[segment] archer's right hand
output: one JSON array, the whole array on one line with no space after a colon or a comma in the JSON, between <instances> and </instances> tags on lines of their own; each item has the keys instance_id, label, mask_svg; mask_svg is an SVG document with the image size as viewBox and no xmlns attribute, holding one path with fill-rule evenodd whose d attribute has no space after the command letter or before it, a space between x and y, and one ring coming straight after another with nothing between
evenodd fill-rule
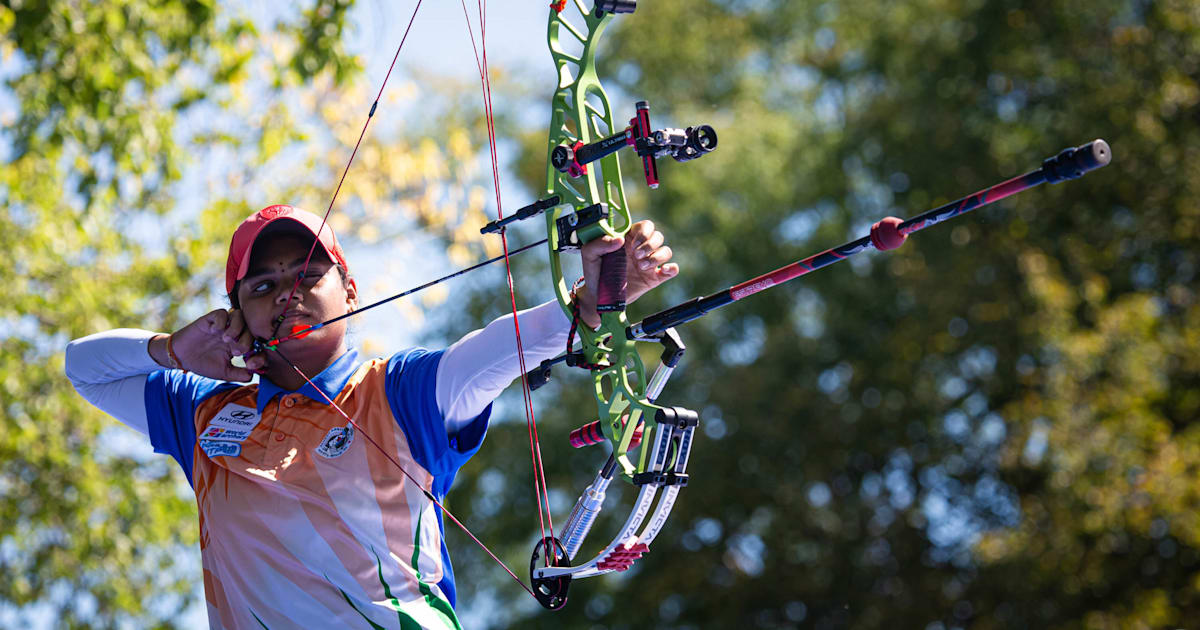
<instances>
[{"instance_id":1,"label":"archer's right hand","mask_svg":"<svg viewBox=\"0 0 1200 630\"><path fill-rule=\"evenodd\" d=\"M206 314L169 336L163 335L150 340L150 355L161 365L181 369L214 379L243 382L251 380L254 373L259 373L266 368L267 359L261 352L244 356L245 367L237 367L231 363L232 357L247 355L253 348L254 339L246 326L242 313L239 309L217 309Z\"/></svg>"}]
</instances>

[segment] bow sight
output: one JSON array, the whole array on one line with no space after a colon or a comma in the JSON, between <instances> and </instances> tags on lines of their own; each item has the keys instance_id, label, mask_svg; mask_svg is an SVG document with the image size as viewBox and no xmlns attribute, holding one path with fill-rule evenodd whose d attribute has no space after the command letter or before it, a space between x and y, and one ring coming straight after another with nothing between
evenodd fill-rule
<instances>
[{"instance_id":1,"label":"bow sight","mask_svg":"<svg viewBox=\"0 0 1200 630\"><path fill-rule=\"evenodd\" d=\"M678 162L685 162L699 157L715 149L717 142L716 132L709 125L701 125L696 127L689 127L685 130L671 128L655 131L652 137L654 143L662 148L658 156L669 154Z\"/></svg>"},{"instance_id":2,"label":"bow sight","mask_svg":"<svg viewBox=\"0 0 1200 630\"><path fill-rule=\"evenodd\" d=\"M679 162L690 161L714 150L718 141L715 130L710 125L700 125L684 129L668 128L651 131L649 120L649 105L647 101L638 101L636 105L636 114L626 129L616 134L588 144L578 140L573 146L559 145L553 149L550 157L553 168L576 179L587 174L587 164L605 157L627 146L632 146L642 159L647 185L653 189L659 185L656 159L669 155Z\"/></svg>"},{"instance_id":3,"label":"bow sight","mask_svg":"<svg viewBox=\"0 0 1200 630\"><path fill-rule=\"evenodd\" d=\"M648 101L636 102L636 112L627 129L592 143L577 141L572 145L562 144L553 148L550 155L551 167L573 179L589 175L587 165L613 154L625 147L633 147L642 160L647 186L656 190L659 184L657 158L669 156L679 162L691 161L711 152L717 147L718 139L716 131L708 124L692 126L685 129L669 128L650 130ZM600 202L559 218L556 223L560 237L559 252L576 249L582 244L602 234L585 229L609 218L606 205ZM481 234L498 233L509 224L537 216L561 203L560 195L551 195L519 209L509 216L492 221L480 229Z\"/></svg>"}]
</instances>

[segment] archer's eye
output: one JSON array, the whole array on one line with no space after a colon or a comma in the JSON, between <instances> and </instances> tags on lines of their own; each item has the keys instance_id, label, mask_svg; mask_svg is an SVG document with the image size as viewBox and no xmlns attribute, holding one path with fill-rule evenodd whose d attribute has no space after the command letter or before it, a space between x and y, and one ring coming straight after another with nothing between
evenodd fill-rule
<instances>
[{"instance_id":1,"label":"archer's eye","mask_svg":"<svg viewBox=\"0 0 1200 630\"><path fill-rule=\"evenodd\" d=\"M308 287L314 286L325 274L328 271L319 267L312 267L305 271L302 271L298 276L299 281Z\"/></svg>"},{"instance_id":2,"label":"archer's eye","mask_svg":"<svg viewBox=\"0 0 1200 630\"><path fill-rule=\"evenodd\" d=\"M272 282L264 280L252 285L251 288L251 292L254 294L261 294L269 291L273 284Z\"/></svg>"}]
</instances>

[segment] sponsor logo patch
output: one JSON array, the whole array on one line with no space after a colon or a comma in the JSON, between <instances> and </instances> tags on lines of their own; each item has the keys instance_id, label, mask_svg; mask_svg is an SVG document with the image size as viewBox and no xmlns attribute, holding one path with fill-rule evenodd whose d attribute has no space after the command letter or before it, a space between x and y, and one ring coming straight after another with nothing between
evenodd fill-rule
<instances>
[{"instance_id":1,"label":"sponsor logo patch","mask_svg":"<svg viewBox=\"0 0 1200 630\"><path fill-rule=\"evenodd\" d=\"M241 454L242 448L241 442L248 438L261 419L255 408L229 403L216 414L198 437L198 442L201 448L208 457L230 456L235 457Z\"/></svg>"},{"instance_id":2,"label":"sponsor logo patch","mask_svg":"<svg viewBox=\"0 0 1200 630\"><path fill-rule=\"evenodd\" d=\"M343 427L338 427L331 429L323 439L321 443L315 450L317 454L327 458L333 458L341 455L347 451L352 443L354 438L354 430L352 426L348 425Z\"/></svg>"},{"instance_id":3,"label":"sponsor logo patch","mask_svg":"<svg viewBox=\"0 0 1200 630\"><path fill-rule=\"evenodd\" d=\"M219 427L246 431L247 435L260 422L260 416L255 408L230 403L220 410L209 423L209 427Z\"/></svg>"},{"instance_id":4,"label":"sponsor logo patch","mask_svg":"<svg viewBox=\"0 0 1200 630\"><path fill-rule=\"evenodd\" d=\"M236 429L209 425L203 432L200 437L217 440L224 440L241 441L249 437L250 431L246 430Z\"/></svg>"},{"instance_id":5,"label":"sponsor logo patch","mask_svg":"<svg viewBox=\"0 0 1200 630\"><path fill-rule=\"evenodd\" d=\"M209 458L221 456L228 456L235 457L241 454L242 446L239 442L232 441L201 439L199 442L200 447Z\"/></svg>"}]
</instances>

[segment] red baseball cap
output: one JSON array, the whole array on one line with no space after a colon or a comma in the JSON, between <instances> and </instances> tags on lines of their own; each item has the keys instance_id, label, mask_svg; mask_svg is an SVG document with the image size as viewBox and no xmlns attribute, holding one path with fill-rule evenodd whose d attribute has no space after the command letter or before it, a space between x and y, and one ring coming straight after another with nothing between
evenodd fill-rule
<instances>
[{"instance_id":1,"label":"red baseball cap","mask_svg":"<svg viewBox=\"0 0 1200 630\"><path fill-rule=\"evenodd\" d=\"M338 243L331 226L325 224L322 218L312 213L287 205L272 205L259 210L241 223L232 236L226 268L226 293L232 293L236 283L246 275L254 243L263 230L273 223L284 220L291 221L305 228L308 233L318 240L329 259L342 266L348 271L348 266L342 249Z\"/></svg>"}]
</instances>

